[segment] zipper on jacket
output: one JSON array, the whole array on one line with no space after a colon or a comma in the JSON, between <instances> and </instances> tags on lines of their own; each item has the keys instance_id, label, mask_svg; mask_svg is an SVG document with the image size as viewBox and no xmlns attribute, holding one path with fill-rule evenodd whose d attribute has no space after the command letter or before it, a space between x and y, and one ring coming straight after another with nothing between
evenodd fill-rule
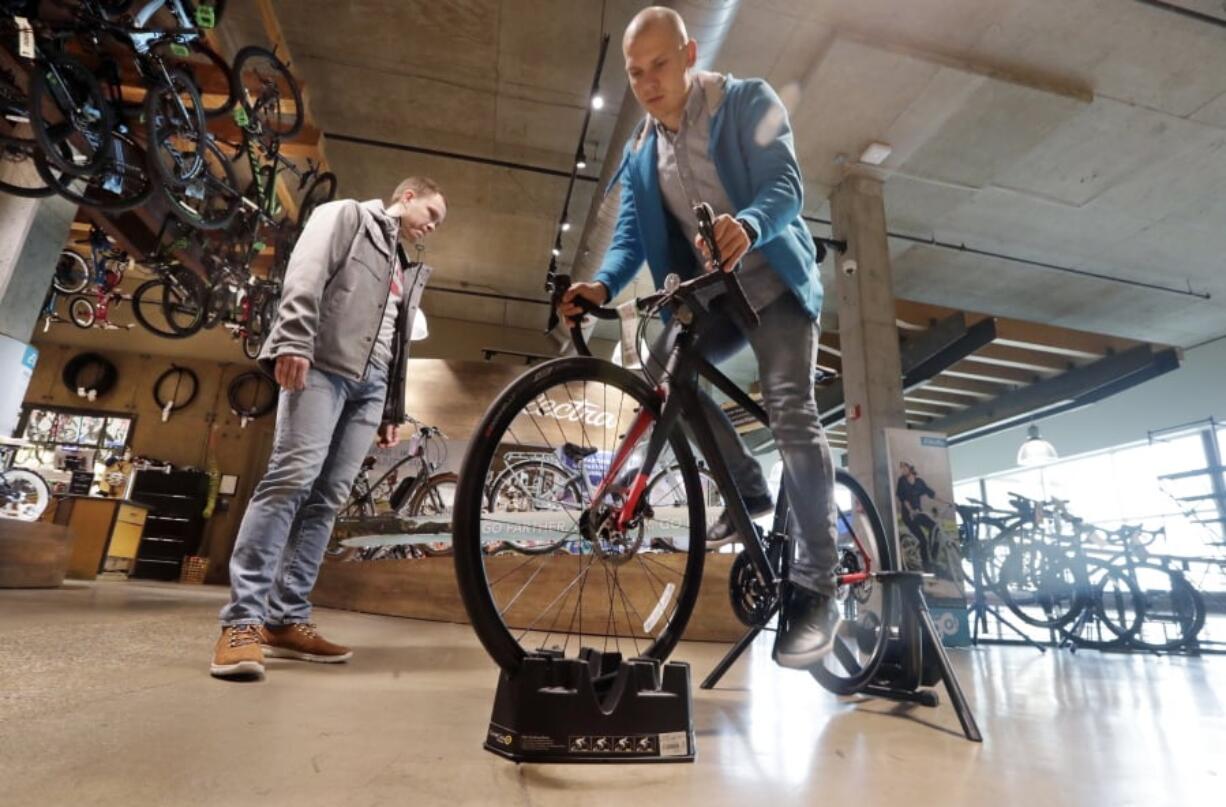
<instances>
[{"instance_id":1,"label":"zipper on jacket","mask_svg":"<svg viewBox=\"0 0 1226 807\"><path fill-rule=\"evenodd\" d=\"M362 373L354 378L360 382L368 373L374 350L378 343L379 333L381 329L381 323L386 312L387 304L390 297L390 284L394 278L396 264L399 259L399 254L393 244L392 255L392 266L391 277L389 277L387 294L381 307L379 316L377 320L380 325L376 327L375 333Z\"/></svg>"}]
</instances>

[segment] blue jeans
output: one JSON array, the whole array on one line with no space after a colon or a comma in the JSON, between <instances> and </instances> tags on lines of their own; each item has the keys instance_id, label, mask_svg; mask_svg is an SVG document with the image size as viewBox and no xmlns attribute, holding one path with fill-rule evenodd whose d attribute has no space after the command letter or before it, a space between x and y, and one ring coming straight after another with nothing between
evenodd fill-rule
<instances>
[{"instance_id":1,"label":"blue jeans","mask_svg":"<svg viewBox=\"0 0 1226 807\"><path fill-rule=\"evenodd\" d=\"M310 599L338 509L342 507L381 422L387 388L387 369L371 363L363 380L355 381L311 367L304 390L280 393L274 442L267 472L257 486L244 515L230 562L231 600L220 612L222 625L258 624L285 625L310 621Z\"/></svg>"},{"instance_id":2,"label":"blue jeans","mask_svg":"<svg viewBox=\"0 0 1226 807\"><path fill-rule=\"evenodd\" d=\"M737 353L748 343L758 362L763 402L783 465L783 483L790 504L793 557L788 576L795 585L831 596L836 591L834 572L838 562L833 458L817 410L814 388L819 331L818 325L789 291L759 311L760 325L744 332L729 315L720 314L695 347L710 362L717 365ZM743 498L769 498L770 490L759 464L740 439L727 415L705 391L698 393L717 446ZM681 326L675 319L652 347L648 365L658 376ZM720 313L722 301L716 300L711 311Z\"/></svg>"}]
</instances>

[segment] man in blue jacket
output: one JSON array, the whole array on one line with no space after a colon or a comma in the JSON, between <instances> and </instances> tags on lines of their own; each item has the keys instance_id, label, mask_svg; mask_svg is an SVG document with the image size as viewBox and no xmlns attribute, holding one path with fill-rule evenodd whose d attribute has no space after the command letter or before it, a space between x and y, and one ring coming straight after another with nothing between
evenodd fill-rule
<instances>
[{"instance_id":1,"label":"man in blue jacket","mask_svg":"<svg viewBox=\"0 0 1226 807\"><path fill-rule=\"evenodd\" d=\"M839 618L834 596L836 563L832 457L819 418L813 391L822 290L812 238L802 220L802 181L785 108L767 83L694 70L697 48L678 13L656 6L639 13L628 26L622 44L631 90L648 115L627 144L618 173L621 185L620 207L614 237L593 282L572 285L559 310L570 320L582 315L576 296L601 305L616 295L646 262L658 287L669 273L693 276L701 269L730 271L738 265L746 296L761 318L758 328L742 328L730 316L702 343L706 357L718 363L749 344L757 358L764 401L784 467L784 480L799 534L790 575L794 590L775 649L776 662L788 667L811 667L831 649ZM705 398L706 414L747 506L756 517L774 508L763 473L715 402ZM714 235L724 263L712 267L691 209L702 201L715 208ZM708 542L728 540L734 531L725 512L708 533ZM661 360L668 351L658 348L651 352Z\"/></svg>"}]
</instances>

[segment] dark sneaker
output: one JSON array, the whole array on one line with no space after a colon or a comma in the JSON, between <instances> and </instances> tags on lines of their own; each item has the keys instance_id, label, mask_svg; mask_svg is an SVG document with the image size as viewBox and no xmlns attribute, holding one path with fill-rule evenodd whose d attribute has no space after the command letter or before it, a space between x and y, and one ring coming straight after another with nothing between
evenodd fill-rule
<instances>
[{"instance_id":1,"label":"dark sneaker","mask_svg":"<svg viewBox=\"0 0 1226 807\"><path fill-rule=\"evenodd\" d=\"M209 672L214 676L220 678L262 676L265 671L261 646L263 638L259 626L255 625L224 626L216 644Z\"/></svg>"},{"instance_id":2,"label":"dark sneaker","mask_svg":"<svg viewBox=\"0 0 1226 807\"><path fill-rule=\"evenodd\" d=\"M726 508L720 515L712 526L708 529L706 542L708 548L714 548L738 540L738 535ZM774 505L769 496L758 498L749 498L744 501L752 518L757 518L773 512Z\"/></svg>"},{"instance_id":3,"label":"dark sneaker","mask_svg":"<svg viewBox=\"0 0 1226 807\"><path fill-rule=\"evenodd\" d=\"M790 601L783 616L783 625L778 634L774 651L774 659L780 666L798 669L807 669L815 665L832 650L837 631L841 621L838 604L832 597L794 586L790 593Z\"/></svg>"},{"instance_id":4,"label":"dark sneaker","mask_svg":"<svg viewBox=\"0 0 1226 807\"><path fill-rule=\"evenodd\" d=\"M349 660L353 655L351 649L324 639L312 623L298 623L284 626L274 626L268 625L264 627L264 652L268 657L279 658L289 658L322 663L337 663Z\"/></svg>"}]
</instances>

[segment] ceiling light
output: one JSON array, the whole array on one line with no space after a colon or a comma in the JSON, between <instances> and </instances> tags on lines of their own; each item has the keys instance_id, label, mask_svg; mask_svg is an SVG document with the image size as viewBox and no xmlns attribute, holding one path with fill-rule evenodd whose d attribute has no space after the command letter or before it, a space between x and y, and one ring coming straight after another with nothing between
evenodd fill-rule
<instances>
[{"instance_id":1,"label":"ceiling light","mask_svg":"<svg viewBox=\"0 0 1226 807\"><path fill-rule=\"evenodd\" d=\"M892 152L892 148L890 145L878 142L874 142L865 149L860 158L860 163L871 165L881 165L889 157Z\"/></svg>"},{"instance_id":2,"label":"ceiling light","mask_svg":"<svg viewBox=\"0 0 1226 807\"><path fill-rule=\"evenodd\" d=\"M580 171L587 167L586 155L583 146L581 145L576 156L576 166Z\"/></svg>"},{"instance_id":3,"label":"ceiling light","mask_svg":"<svg viewBox=\"0 0 1226 807\"><path fill-rule=\"evenodd\" d=\"M1028 436L1019 449L1017 455L1017 464L1021 466L1035 466L1052 462L1058 459L1058 454L1054 446L1048 441L1041 437L1037 425L1032 424L1028 430Z\"/></svg>"},{"instance_id":4,"label":"ceiling light","mask_svg":"<svg viewBox=\"0 0 1226 807\"><path fill-rule=\"evenodd\" d=\"M604 106L604 99L600 93L597 93L592 96L591 103L593 110L601 110Z\"/></svg>"},{"instance_id":5,"label":"ceiling light","mask_svg":"<svg viewBox=\"0 0 1226 807\"><path fill-rule=\"evenodd\" d=\"M567 221L564 220L561 225L562 232L568 232L571 228L571 224Z\"/></svg>"}]
</instances>

